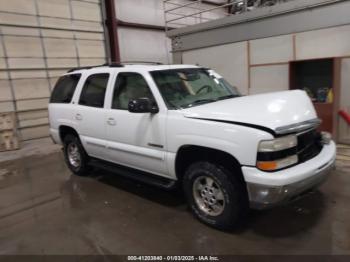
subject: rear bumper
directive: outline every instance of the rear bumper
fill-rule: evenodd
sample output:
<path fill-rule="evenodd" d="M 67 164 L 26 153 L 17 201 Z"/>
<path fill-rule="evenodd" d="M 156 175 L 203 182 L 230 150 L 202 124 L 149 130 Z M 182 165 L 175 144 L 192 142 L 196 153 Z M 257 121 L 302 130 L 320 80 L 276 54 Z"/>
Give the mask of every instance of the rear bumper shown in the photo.
<path fill-rule="evenodd" d="M 308 191 L 317 187 L 325 181 L 334 167 L 336 152 L 336 147 L 333 141 L 329 145 L 325 145 L 319 155 L 306 162 L 282 171 L 270 173 L 261 171 L 255 168 L 247 167 L 242 168 L 243 173 L 246 180 L 250 203 L 251 208 L 256 209 L 264 209 L 283 204 L 290 201 Z"/>

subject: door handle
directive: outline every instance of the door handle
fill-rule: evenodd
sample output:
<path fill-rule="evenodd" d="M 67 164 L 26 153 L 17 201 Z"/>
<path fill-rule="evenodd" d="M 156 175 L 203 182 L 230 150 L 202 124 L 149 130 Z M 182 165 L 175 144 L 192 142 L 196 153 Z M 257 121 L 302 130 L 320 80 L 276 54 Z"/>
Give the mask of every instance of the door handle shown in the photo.
<path fill-rule="evenodd" d="M 82 120 L 83 118 L 81 114 L 76 114 L 75 116 L 76 120 Z"/>
<path fill-rule="evenodd" d="M 115 126 L 116 124 L 116 122 L 114 118 L 108 118 L 107 123 L 112 126 Z"/>

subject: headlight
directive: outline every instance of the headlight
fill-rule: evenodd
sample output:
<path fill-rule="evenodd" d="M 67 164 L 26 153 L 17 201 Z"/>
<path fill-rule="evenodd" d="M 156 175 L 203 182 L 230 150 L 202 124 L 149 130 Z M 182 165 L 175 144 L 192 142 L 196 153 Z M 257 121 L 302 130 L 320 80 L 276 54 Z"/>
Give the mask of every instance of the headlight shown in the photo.
<path fill-rule="evenodd" d="M 259 152 L 271 152 L 280 151 L 285 149 L 292 148 L 297 146 L 297 138 L 295 135 L 291 135 L 289 136 L 283 137 L 272 140 L 264 141 L 261 142 L 259 146 Z"/>
<path fill-rule="evenodd" d="M 298 163 L 297 147 L 298 141 L 296 135 L 287 136 L 271 140 L 265 141 L 260 142 L 258 150 L 257 165 L 258 168 L 265 171 L 276 171 L 295 164 Z"/>

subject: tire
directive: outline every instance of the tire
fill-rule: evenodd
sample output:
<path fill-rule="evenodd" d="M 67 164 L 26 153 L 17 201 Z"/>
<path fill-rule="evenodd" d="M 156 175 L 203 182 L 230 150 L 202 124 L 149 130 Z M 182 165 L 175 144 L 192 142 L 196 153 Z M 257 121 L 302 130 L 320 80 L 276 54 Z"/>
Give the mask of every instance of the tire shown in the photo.
<path fill-rule="evenodd" d="M 88 162 L 89 162 L 89 158 L 84 149 L 81 143 L 79 138 L 77 136 L 70 134 L 69 134 L 64 137 L 64 149 L 63 147 L 65 160 L 68 167 L 75 175 L 82 176 L 86 176 L 89 169 Z"/>
<path fill-rule="evenodd" d="M 197 162 L 189 166 L 184 176 L 183 183 L 184 192 L 189 206 L 193 214 L 202 222 L 212 227 L 223 230 L 233 229 L 238 227 L 242 219 L 246 216 L 248 208 L 248 197 L 243 183 L 231 172 L 227 169 L 218 165 L 208 162 Z"/>

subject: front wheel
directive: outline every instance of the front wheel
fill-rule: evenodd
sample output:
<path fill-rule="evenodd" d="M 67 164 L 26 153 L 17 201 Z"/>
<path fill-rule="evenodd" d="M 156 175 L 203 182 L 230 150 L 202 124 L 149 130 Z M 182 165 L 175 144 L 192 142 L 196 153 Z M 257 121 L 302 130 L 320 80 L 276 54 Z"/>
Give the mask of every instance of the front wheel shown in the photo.
<path fill-rule="evenodd" d="M 74 135 L 70 135 L 65 136 L 64 141 L 64 152 L 65 160 L 69 168 L 73 173 L 77 175 L 82 176 L 86 175 L 86 174 L 88 170 L 88 162 L 89 158 L 84 149 L 78 137 Z"/>
<path fill-rule="evenodd" d="M 198 162 L 191 165 L 186 171 L 183 182 L 184 190 L 188 203 L 193 213 L 198 219 L 206 224 L 219 229 L 231 229 L 237 226 L 240 219 L 244 217 L 248 208 L 246 191 L 242 182 L 237 179 L 234 174 L 225 168 L 208 162 Z"/>

